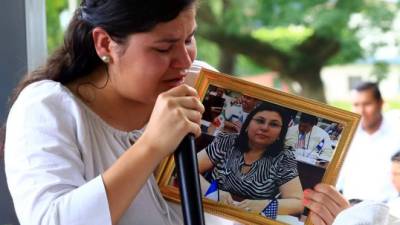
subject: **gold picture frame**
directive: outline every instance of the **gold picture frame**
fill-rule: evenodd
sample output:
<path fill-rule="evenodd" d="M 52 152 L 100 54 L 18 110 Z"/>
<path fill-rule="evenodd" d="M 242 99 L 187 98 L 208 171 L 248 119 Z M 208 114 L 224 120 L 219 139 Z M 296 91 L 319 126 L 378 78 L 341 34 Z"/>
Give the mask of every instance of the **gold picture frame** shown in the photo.
<path fill-rule="evenodd" d="M 322 142 L 332 149 L 329 156 L 323 158 L 320 150 L 316 158 L 312 155 L 321 149 L 321 140 L 313 150 L 304 147 L 304 143 L 300 141 L 300 134 L 296 144 L 303 143 L 301 148 L 289 147 L 296 159 L 298 174 L 303 189 L 311 188 L 317 183 L 323 182 L 334 185 L 360 118 L 357 114 L 343 110 L 312 100 L 286 93 L 253 83 L 221 73 L 205 69 L 202 69 L 199 75 L 195 86 L 206 109 L 202 119 L 202 136 L 196 140 L 197 152 L 209 145 L 215 138 L 216 131 L 210 128 L 217 125 L 218 116 L 223 111 L 227 114 L 228 107 L 226 102 L 230 100 L 230 107 L 234 107 L 232 102 L 244 96 L 254 98 L 257 106 L 263 103 L 276 105 L 290 112 L 291 118 L 288 130 L 295 130 L 300 122 L 302 115 L 308 115 L 317 118 L 315 125 L 321 129 L 325 128 L 326 132 L 329 136 L 329 144 Z M 262 215 L 258 212 L 249 212 L 235 206 L 222 203 L 203 197 L 203 205 L 206 212 L 239 222 L 243 224 L 293 224 L 289 221 L 294 219 L 305 224 L 312 224 L 307 218 L 307 210 L 297 215 L 280 215 L 275 219 L 271 219 Z M 174 171 L 175 167 L 174 158 L 170 156 L 164 160 L 159 168 L 157 179 L 162 194 L 168 201 L 180 202 L 179 191 L 177 187 Z M 288 131 L 285 141 L 285 146 L 291 145 Z M 244 102 L 241 109 L 245 111 Z M 310 133 L 308 143 L 312 137 Z M 218 94 L 218 90 L 224 92 Z M 209 102 L 212 96 L 213 101 Z M 330 129 L 335 130 L 330 133 Z"/>

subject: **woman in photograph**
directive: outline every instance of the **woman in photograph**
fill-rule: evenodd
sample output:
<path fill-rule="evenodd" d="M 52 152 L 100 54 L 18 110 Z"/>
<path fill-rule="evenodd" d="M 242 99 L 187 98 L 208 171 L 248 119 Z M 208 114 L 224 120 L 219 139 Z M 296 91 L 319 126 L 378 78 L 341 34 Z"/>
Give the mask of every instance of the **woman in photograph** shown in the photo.
<path fill-rule="evenodd" d="M 127 0 L 83 0 L 70 22 L 63 44 L 48 60 L 44 66 L 29 74 L 17 87 L 15 99 L 8 117 L 5 144 L 5 168 L 9 187 L 20 224 L 25 224 L 124 225 L 176 225 L 183 224 L 180 207 L 176 209 L 165 201 L 153 176 L 153 172 L 162 159 L 174 152 L 184 136 L 191 133 L 199 137 L 201 115 L 204 110 L 195 89 L 183 84 L 196 56 L 196 44 L 194 36 L 196 28 L 196 0 L 157 0 L 149 1 Z"/>
<path fill-rule="evenodd" d="M 234 134 L 220 133 L 213 141 L 210 145 L 198 153 L 199 172 L 203 174 L 208 171 L 211 171 L 212 179 L 217 181 L 220 192 L 220 201 L 227 204 L 232 204 L 249 211 L 253 211 L 262 212 L 271 200 L 278 197 L 278 214 L 286 214 L 297 215 L 303 212 L 302 200 L 302 189 L 298 174 L 296 161 L 292 152 L 284 148 L 284 142 L 287 130 L 289 119 L 284 108 L 270 103 L 262 103 L 251 112 L 246 119 L 241 129 L 239 134 Z M 205 184 L 206 180 L 202 177 L 201 178 L 203 192 L 207 188 Z"/>

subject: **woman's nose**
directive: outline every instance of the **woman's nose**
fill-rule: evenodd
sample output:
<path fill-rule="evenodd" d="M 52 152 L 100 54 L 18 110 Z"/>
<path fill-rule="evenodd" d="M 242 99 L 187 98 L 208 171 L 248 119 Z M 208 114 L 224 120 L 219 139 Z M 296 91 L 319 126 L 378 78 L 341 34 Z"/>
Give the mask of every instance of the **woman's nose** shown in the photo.
<path fill-rule="evenodd" d="M 264 123 L 259 127 L 263 130 L 268 130 L 270 126 L 269 123 L 265 122 L 266 123 Z"/>
<path fill-rule="evenodd" d="M 174 68 L 183 69 L 191 68 L 190 67 L 193 61 L 193 59 L 192 59 L 190 50 L 186 45 L 180 47 L 177 50 L 174 60 L 173 65 Z"/>

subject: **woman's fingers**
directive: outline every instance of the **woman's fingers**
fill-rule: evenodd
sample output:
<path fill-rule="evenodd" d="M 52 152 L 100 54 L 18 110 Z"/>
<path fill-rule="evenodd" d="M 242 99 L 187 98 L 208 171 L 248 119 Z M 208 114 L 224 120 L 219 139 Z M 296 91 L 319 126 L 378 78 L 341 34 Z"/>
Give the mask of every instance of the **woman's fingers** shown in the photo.
<path fill-rule="evenodd" d="M 243 208 L 244 209 L 249 207 L 250 205 L 248 200 L 244 200 L 242 201 L 237 203 L 236 206 L 240 208 Z"/>
<path fill-rule="evenodd" d="M 165 102 L 167 111 L 172 112 L 174 117 L 175 121 L 173 125 L 177 126 L 181 125 L 180 129 L 185 132 L 191 132 L 198 136 L 200 135 L 200 125 L 202 114 L 205 110 L 203 105 L 197 96 L 196 90 L 186 85 L 183 85 L 172 89 L 160 95 L 160 98 Z"/>
<path fill-rule="evenodd" d="M 180 108 L 176 108 L 176 117 L 177 119 L 176 124 L 172 125 L 175 126 L 181 126 L 180 130 L 185 130 L 186 133 L 192 133 L 197 137 L 201 135 L 201 131 L 200 124 L 201 124 L 202 112 L 200 112 L 196 110 L 179 107 Z"/>
<path fill-rule="evenodd" d="M 251 211 L 255 209 L 254 208 L 251 203 L 251 200 L 246 200 L 248 199 L 244 200 L 238 203 L 236 203 L 236 206 L 247 211 Z"/>
<path fill-rule="evenodd" d="M 311 198 L 306 198 L 302 201 L 304 201 L 304 205 L 308 208 L 315 214 L 314 217 L 318 217 L 326 224 L 332 224 L 333 220 L 334 220 L 334 216 L 328 209 L 325 205 L 325 203 L 317 201 L 314 201 L 315 198 L 313 198 L 311 196 L 314 194 L 310 194 L 307 196 L 310 196 Z"/>
<path fill-rule="evenodd" d="M 310 202 L 315 203 L 320 205 L 329 212 L 330 215 L 335 216 L 336 216 L 339 211 L 340 213 L 340 208 L 335 201 L 335 200 L 330 198 L 330 196 L 325 193 L 313 191 L 314 190 L 305 190 L 304 193 L 305 198 L 310 201 Z"/>
<path fill-rule="evenodd" d="M 233 200 L 231 196 L 228 192 L 222 191 L 220 191 L 220 198 L 221 196 L 220 201 L 221 203 L 230 205 L 233 204 Z"/>
<path fill-rule="evenodd" d="M 324 193 L 332 199 L 336 204 L 339 208 L 339 212 L 351 206 L 348 200 L 336 190 L 333 186 L 326 184 L 321 183 L 315 186 L 315 190 L 319 192 Z"/>
<path fill-rule="evenodd" d="M 187 85 L 183 84 L 183 85 L 178 86 L 169 90 L 165 92 L 163 92 L 174 97 L 189 96 L 198 96 L 196 89 Z"/>
<path fill-rule="evenodd" d="M 180 105 L 181 107 L 198 111 L 202 113 L 206 110 L 205 109 L 203 105 L 200 101 L 196 96 L 185 96 L 181 97 L 176 97 L 176 103 Z"/>
<path fill-rule="evenodd" d="M 201 129 L 199 125 L 199 124 L 192 122 L 190 122 L 189 125 L 189 132 L 187 133 L 190 133 L 194 134 L 195 137 L 199 137 L 201 134 Z"/>
<path fill-rule="evenodd" d="M 157 99 L 150 118 L 145 130 L 145 132 L 142 136 L 149 144 L 149 146 L 163 156 L 167 155 L 174 151 L 182 138 L 188 133 L 192 133 L 197 137 L 201 135 L 201 130 L 200 126 L 201 116 L 204 111 L 204 107 L 198 97 L 196 90 L 186 85 L 181 85 L 160 94 Z"/>
<path fill-rule="evenodd" d="M 328 224 L 326 225 L 332 224 L 336 216 L 343 210 L 351 206 L 349 203 L 333 186 L 326 184 L 321 183 L 315 186 L 314 190 L 308 189 L 304 191 L 304 205 L 311 210 L 310 214 L 314 224 Z"/>
<path fill-rule="evenodd" d="M 322 204 L 327 208 L 334 217 L 338 214 L 343 210 L 349 207 L 350 207 L 350 205 L 348 201 L 332 186 L 327 184 L 321 184 L 323 183 L 316 185 L 314 189 L 315 190 L 313 195 L 311 195 L 314 201 L 320 202 Z M 306 196 L 308 191 L 309 190 L 305 191 Z"/>
<path fill-rule="evenodd" d="M 324 221 L 318 214 L 311 212 L 310 212 L 308 216 L 310 219 L 313 225 L 327 225 Z"/>

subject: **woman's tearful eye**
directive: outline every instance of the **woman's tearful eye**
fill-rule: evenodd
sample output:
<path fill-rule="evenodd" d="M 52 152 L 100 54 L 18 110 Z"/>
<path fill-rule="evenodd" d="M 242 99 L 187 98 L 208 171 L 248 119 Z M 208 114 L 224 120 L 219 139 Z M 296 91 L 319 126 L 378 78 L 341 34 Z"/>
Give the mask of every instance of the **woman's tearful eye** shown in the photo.
<path fill-rule="evenodd" d="M 188 45 L 189 45 L 193 42 L 194 36 L 193 36 L 189 37 L 189 38 L 185 40 L 185 44 Z"/>
<path fill-rule="evenodd" d="M 165 47 L 163 48 L 154 48 L 157 52 L 164 53 L 168 53 L 171 49 L 173 47 Z"/>

